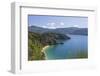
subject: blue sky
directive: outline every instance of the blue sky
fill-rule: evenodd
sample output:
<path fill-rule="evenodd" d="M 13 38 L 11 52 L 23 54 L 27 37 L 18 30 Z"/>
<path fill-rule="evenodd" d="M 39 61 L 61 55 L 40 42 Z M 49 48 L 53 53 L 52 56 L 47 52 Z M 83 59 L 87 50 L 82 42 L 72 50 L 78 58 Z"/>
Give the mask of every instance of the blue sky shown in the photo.
<path fill-rule="evenodd" d="M 72 16 L 50 16 L 36 15 L 29 15 L 28 18 L 28 26 L 36 26 L 46 28 L 52 29 L 59 28 L 75 27 L 82 28 L 87 28 L 88 26 L 88 17 L 84 17 Z"/>

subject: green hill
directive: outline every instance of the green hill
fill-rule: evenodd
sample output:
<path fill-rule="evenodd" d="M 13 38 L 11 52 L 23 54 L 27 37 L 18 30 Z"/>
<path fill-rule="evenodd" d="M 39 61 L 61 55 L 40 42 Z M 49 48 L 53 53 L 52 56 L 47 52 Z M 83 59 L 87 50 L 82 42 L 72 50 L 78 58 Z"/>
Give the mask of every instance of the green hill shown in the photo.
<path fill-rule="evenodd" d="M 28 33 L 28 60 L 44 60 L 45 58 L 45 56 L 43 52 L 41 52 L 42 48 L 47 45 L 52 45 L 63 44 L 63 41 L 66 40 L 70 39 L 71 38 L 63 34 L 49 32 L 43 33 L 39 34 L 41 33 L 29 32 Z"/>

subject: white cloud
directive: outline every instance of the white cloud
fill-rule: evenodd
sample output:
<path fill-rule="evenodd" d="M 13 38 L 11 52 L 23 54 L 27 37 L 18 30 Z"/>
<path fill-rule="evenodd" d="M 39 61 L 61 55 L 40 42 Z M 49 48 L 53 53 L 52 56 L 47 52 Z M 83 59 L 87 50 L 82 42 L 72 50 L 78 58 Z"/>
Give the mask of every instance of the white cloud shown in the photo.
<path fill-rule="evenodd" d="M 47 23 L 48 28 L 53 29 L 57 28 L 56 27 L 55 23 L 56 24 L 57 23 L 52 22 L 51 23 Z"/>
<path fill-rule="evenodd" d="M 56 25 L 56 23 L 54 22 L 50 22 L 52 23 L 47 23 L 47 27 L 51 29 L 54 29 L 62 27 L 63 26 L 58 26 L 60 25 L 64 25 L 64 22 L 60 22 L 60 23 Z"/>
<path fill-rule="evenodd" d="M 50 25 L 50 23 L 47 23 L 47 25 Z"/>
<path fill-rule="evenodd" d="M 60 22 L 60 25 L 64 25 L 64 22 Z"/>
<path fill-rule="evenodd" d="M 51 26 L 54 26 L 56 24 L 53 22 L 52 21 Z"/>
<path fill-rule="evenodd" d="M 41 27 L 46 28 L 48 27 L 44 25 L 44 26 Z"/>
<path fill-rule="evenodd" d="M 54 26 L 56 24 L 53 22 L 49 23 L 47 23 L 47 25 L 52 26 Z"/>
<path fill-rule="evenodd" d="M 79 27 L 79 25 L 73 25 L 73 27 Z"/>

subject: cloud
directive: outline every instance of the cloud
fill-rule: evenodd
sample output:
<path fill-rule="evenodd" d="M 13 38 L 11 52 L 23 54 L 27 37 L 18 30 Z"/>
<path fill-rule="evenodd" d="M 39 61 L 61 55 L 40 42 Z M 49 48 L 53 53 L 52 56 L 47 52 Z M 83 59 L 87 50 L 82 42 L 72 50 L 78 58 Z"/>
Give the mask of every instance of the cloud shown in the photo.
<path fill-rule="evenodd" d="M 50 24 L 53 26 L 56 24 L 53 22 Z"/>
<path fill-rule="evenodd" d="M 56 24 L 53 22 L 49 23 L 47 23 L 47 25 L 52 26 L 54 26 Z"/>
<path fill-rule="evenodd" d="M 47 23 L 47 26 L 51 24 L 49 23 Z"/>
<path fill-rule="evenodd" d="M 56 27 L 56 23 L 52 22 L 51 23 L 47 23 L 47 27 L 51 29 L 55 29 Z"/>
<path fill-rule="evenodd" d="M 45 25 L 41 27 L 46 28 L 52 29 L 61 28 L 64 24 L 64 22 L 61 22 L 58 24 L 54 22 L 50 22 Z M 61 25 L 61 26 L 60 27 L 60 25 Z"/>
<path fill-rule="evenodd" d="M 60 25 L 64 25 L 64 22 L 60 22 Z"/>
<path fill-rule="evenodd" d="M 79 27 L 79 25 L 73 25 L 73 27 Z"/>
<path fill-rule="evenodd" d="M 60 28 L 64 25 L 64 22 L 61 22 L 57 24 L 58 23 L 52 22 L 51 23 L 47 23 L 47 28 L 53 29 Z M 61 26 L 60 27 L 60 25 L 61 25 Z"/>
<path fill-rule="evenodd" d="M 46 28 L 48 27 L 44 25 L 44 26 L 41 27 Z"/>

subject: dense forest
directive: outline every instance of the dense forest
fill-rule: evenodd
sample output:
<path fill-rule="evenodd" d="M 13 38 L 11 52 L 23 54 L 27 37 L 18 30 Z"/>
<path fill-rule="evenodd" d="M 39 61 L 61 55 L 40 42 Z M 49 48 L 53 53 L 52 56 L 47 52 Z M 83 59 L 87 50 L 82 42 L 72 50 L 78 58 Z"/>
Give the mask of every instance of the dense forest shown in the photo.
<path fill-rule="evenodd" d="M 63 41 L 66 40 L 70 39 L 70 37 L 66 36 L 68 35 L 56 33 L 50 32 L 40 33 L 32 32 L 28 31 L 28 60 L 45 60 L 45 54 L 41 51 L 43 47 L 47 46 L 45 45 L 50 45 L 63 44 Z"/>

